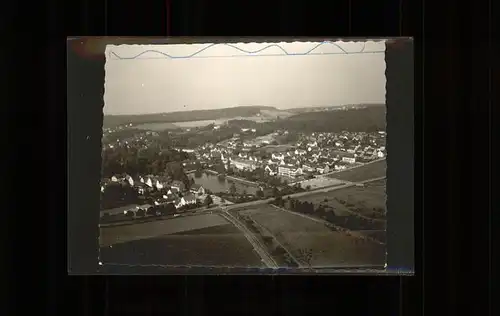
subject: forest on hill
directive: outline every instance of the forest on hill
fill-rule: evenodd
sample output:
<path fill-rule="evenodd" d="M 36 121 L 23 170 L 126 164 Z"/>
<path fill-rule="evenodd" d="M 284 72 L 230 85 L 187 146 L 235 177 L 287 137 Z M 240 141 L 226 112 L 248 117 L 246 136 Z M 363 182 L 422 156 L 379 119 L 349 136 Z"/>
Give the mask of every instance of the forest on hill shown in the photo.
<path fill-rule="evenodd" d="M 381 130 L 385 130 L 386 126 L 386 108 L 384 104 L 379 106 L 372 106 L 364 108 L 353 109 L 341 111 L 328 111 L 308 112 L 295 115 L 284 120 L 280 120 L 275 122 L 278 128 L 281 128 L 294 131 L 311 132 L 338 132 L 342 131 L 363 132 L 371 132 Z"/>

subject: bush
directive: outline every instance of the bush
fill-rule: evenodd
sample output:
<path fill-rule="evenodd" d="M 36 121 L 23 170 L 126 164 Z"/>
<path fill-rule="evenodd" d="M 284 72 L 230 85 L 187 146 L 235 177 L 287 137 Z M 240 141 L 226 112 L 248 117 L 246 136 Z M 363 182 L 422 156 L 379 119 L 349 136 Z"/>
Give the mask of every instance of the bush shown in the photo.
<path fill-rule="evenodd" d="M 264 236 L 262 237 L 265 244 L 272 244 L 273 242 L 273 238 L 269 236 Z"/>

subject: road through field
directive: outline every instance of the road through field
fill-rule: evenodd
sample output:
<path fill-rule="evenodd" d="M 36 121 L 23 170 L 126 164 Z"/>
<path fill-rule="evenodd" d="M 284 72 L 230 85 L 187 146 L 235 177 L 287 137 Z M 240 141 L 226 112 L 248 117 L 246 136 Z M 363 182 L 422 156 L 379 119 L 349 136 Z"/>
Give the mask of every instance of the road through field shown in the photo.
<path fill-rule="evenodd" d="M 264 199 L 245 203 L 229 205 L 223 208 L 213 208 L 201 210 L 190 216 L 183 216 L 176 218 L 172 218 L 146 223 L 140 223 L 132 225 L 120 226 L 101 227 L 100 242 L 101 246 L 118 243 L 153 237 L 174 232 L 188 228 L 195 229 L 207 226 L 207 223 L 212 221 L 205 222 L 205 215 L 213 219 L 212 216 L 218 217 L 212 213 L 220 213 L 217 211 L 222 209 L 226 215 L 229 211 L 259 205 L 269 204 L 267 203 L 274 201 L 274 198 Z M 284 199 L 288 198 L 301 197 L 322 192 L 327 192 L 355 186 L 357 184 L 363 184 L 384 179 L 386 176 L 367 180 L 357 183 L 347 183 L 343 185 L 315 190 L 297 193 L 285 196 L 283 196 Z M 318 219 L 309 217 L 303 214 L 295 213 L 294 214 L 318 221 Z M 346 229 L 338 228 L 341 231 Z M 179 225 L 180 221 L 184 224 Z M 212 225 L 217 225 L 217 222 Z M 353 236 L 356 233 L 352 232 Z"/>
<path fill-rule="evenodd" d="M 280 267 L 267 251 L 264 245 L 262 245 L 258 239 L 246 228 L 246 226 L 241 223 L 229 213 L 227 211 L 219 214 L 240 230 L 251 244 L 262 259 L 264 263 L 265 263 L 267 267 L 276 269 Z"/>

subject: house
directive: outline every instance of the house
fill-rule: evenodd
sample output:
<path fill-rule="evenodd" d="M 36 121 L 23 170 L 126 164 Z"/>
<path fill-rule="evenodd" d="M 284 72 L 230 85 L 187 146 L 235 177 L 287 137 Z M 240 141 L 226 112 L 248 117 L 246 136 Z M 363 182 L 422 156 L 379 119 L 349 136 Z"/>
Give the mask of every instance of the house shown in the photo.
<path fill-rule="evenodd" d="M 316 170 L 312 167 L 308 165 L 304 164 L 302 167 L 303 171 L 310 172 L 312 172 Z"/>
<path fill-rule="evenodd" d="M 154 178 L 154 187 L 155 187 L 159 190 L 164 189 L 168 187 L 169 179 L 168 177 L 156 177 L 158 178 Z"/>
<path fill-rule="evenodd" d="M 334 167 L 336 171 L 345 170 L 347 168 L 346 165 L 342 165 L 338 164 L 336 165 L 334 166 L 336 167 Z"/>
<path fill-rule="evenodd" d="M 183 206 L 184 204 L 183 205 L 182 200 L 181 198 L 177 198 L 171 203 L 173 203 L 176 209 L 177 209 Z"/>
<path fill-rule="evenodd" d="M 264 170 L 265 170 L 265 172 L 271 176 L 273 176 L 277 174 L 278 172 L 277 167 L 274 165 L 267 165 Z"/>
<path fill-rule="evenodd" d="M 172 194 L 167 194 L 162 196 L 163 198 L 164 199 L 168 202 L 172 202 L 176 199 L 176 195 Z"/>
<path fill-rule="evenodd" d="M 255 170 L 256 168 L 256 164 L 254 161 L 248 160 L 237 159 L 233 159 L 232 161 L 231 159 L 231 165 L 235 167 L 240 170 L 248 169 L 251 170 Z"/>
<path fill-rule="evenodd" d="M 167 190 L 167 195 L 175 195 L 179 193 L 181 191 L 176 187 L 171 187 L 171 188 Z"/>
<path fill-rule="evenodd" d="M 377 155 L 380 159 L 381 158 L 385 157 L 385 155 L 382 151 L 378 150 L 380 151 L 377 151 Z"/>
<path fill-rule="evenodd" d="M 318 145 L 316 141 L 312 142 L 311 142 L 306 145 L 308 147 L 317 147 Z"/>
<path fill-rule="evenodd" d="M 282 154 L 278 154 L 272 153 L 272 157 L 271 158 L 275 160 L 284 160 L 285 156 Z"/>
<path fill-rule="evenodd" d="M 289 166 L 279 166 L 278 169 L 278 174 L 283 176 L 294 177 L 304 174 L 302 168 L 288 165 Z"/>
<path fill-rule="evenodd" d="M 130 175 L 126 174 L 124 178 L 124 180 L 126 180 L 131 187 L 133 187 L 135 182 L 133 178 Z"/>
<path fill-rule="evenodd" d="M 133 184 L 135 184 L 134 186 L 139 194 L 144 194 L 147 187 L 148 186 L 144 183 L 140 182 L 136 182 Z"/>
<path fill-rule="evenodd" d="M 205 190 L 203 186 L 199 184 L 195 184 L 191 186 L 190 192 L 201 195 L 205 194 Z"/>
<path fill-rule="evenodd" d="M 185 189 L 186 188 L 184 183 L 183 182 L 178 180 L 174 180 L 171 184 L 171 189 L 176 189 L 181 192 L 183 192 Z"/>
<path fill-rule="evenodd" d="M 331 170 L 330 169 L 328 165 L 323 166 L 325 167 L 320 167 L 316 168 L 316 172 L 317 170 L 320 174 L 327 173 Z"/>
<path fill-rule="evenodd" d="M 152 188 L 154 183 L 155 183 L 155 181 L 153 177 L 151 176 L 145 176 L 147 177 L 143 177 L 141 183 L 143 183 L 149 187 L 150 188 Z"/>
<path fill-rule="evenodd" d="M 151 207 L 153 206 L 149 204 L 142 204 L 144 205 L 140 205 L 136 206 L 136 210 L 142 210 L 146 211 Z"/>
<path fill-rule="evenodd" d="M 196 204 L 196 199 L 195 195 L 191 193 L 186 193 L 181 199 L 183 205 L 191 205 Z"/>
<path fill-rule="evenodd" d="M 354 156 L 350 157 L 351 156 L 346 156 L 342 158 L 342 161 L 348 163 L 350 163 L 351 164 L 356 162 L 356 158 Z"/>
<path fill-rule="evenodd" d="M 167 199 L 161 198 L 154 201 L 155 206 L 165 205 L 169 203 L 169 201 Z"/>

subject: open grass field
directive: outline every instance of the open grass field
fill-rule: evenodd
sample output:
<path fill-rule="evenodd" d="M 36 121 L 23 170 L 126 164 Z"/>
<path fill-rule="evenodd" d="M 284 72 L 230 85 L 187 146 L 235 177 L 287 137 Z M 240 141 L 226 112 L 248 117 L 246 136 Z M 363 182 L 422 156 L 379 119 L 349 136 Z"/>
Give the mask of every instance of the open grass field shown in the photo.
<path fill-rule="evenodd" d="M 167 220 L 155 221 L 133 225 L 129 225 L 105 227 L 100 229 L 100 246 L 107 246 L 130 241 L 177 233 L 204 228 L 217 226 L 227 224 L 225 219 L 216 214 L 204 214 L 195 216 L 181 217 Z"/>
<path fill-rule="evenodd" d="M 147 265 L 190 266 L 235 267 L 264 267 L 251 245 L 238 229 L 230 224 L 224 224 L 216 226 L 187 231 L 145 239 L 116 244 L 111 247 L 102 247 L 100 260 L 105 263 L 117 263 L 135 265 Z"/>
<path fill-rule="evenodd" d="M 386 169 L 387 165 L 386 163 L 386 159 L 367 164 L 363 166 L 338 172 L 328 175 L 328 177 L 347 181 L 358 182 L 375 178 L 382 177 L 386 175 Z"/>
<path fill-rule="evenodd" d="M 272 233 L 294 256 L 304 264 L 309 264 L 313 267 L 332 267 L 372 265 L 383 265 L 385 262 L 385 246 L 377 244 L 371 241 L 358 239 L 340 232 L 333 231 L 321 223 L 306 219 L 297 215 L 282 211 L 268 205 L 240 211 L 243 214 L 250 215 L 252 219 Z M 308 259 L 308 252 L 311 256 Z"/>

